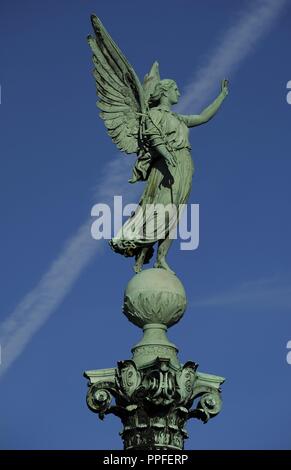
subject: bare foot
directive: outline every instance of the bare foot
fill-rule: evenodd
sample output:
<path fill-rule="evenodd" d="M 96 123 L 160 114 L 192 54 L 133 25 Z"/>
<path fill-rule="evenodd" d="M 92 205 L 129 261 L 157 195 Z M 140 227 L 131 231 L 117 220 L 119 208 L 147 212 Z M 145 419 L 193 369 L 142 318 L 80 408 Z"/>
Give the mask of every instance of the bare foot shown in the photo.
<path fill-rule="evenodd" d="M 175 272 L 170 268 L 165 259 L 166 258 L 159 258 L 161 259 L 157 259 L 156 263 L 154 264 L 154 268 L 157 268 L 164 269 L 170 272 L 175 275 Z"/>
<path fill-rule="evenodd" d="M 138 273 L 142 271 L 142 269 L 146 255 L 148 249 L 146 248 L 142 248 L 140 252 L 136 258 L 136 261 L 134 266 L 134 270 L 137 274 Z"/>
<path fill-rule="evenodd" d="M 142 270 L 143 263 L 140 263 L 139 260 L 137 260 L 134 266 L 134 268 L 133 268 L 136 274 L 141 272 Z"/>

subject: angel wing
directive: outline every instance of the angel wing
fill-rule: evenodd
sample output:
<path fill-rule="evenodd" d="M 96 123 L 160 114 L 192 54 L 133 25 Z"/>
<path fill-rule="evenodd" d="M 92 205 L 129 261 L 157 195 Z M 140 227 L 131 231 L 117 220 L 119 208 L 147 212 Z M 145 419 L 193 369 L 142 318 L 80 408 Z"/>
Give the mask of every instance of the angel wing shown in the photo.
<path fill-rule="evenodd" d="M 93 53 L 94 72 L 93 72 L 96 82 L 97 93 L 100 99 L 97 105 L 101 111 L 100 115 L 104 122 L 110 136 L 119 149 L 127 154 L 138 153 L 141 145 L 140 141 L 141 137 L 141 117 L 145 110 L 145 101 L 143 88 L 135 72 L 123 54 L 108 33 L 98 17 L 92 15 L 91 19 L 93 27 L 95 33 L 95 37 L 89 36 L 88 41 Z"/>
<path fill-rule="evenodd" d="M 143 88 L 144 94 L 144 98 L 146 105 L 148 104 L 151 94 L 153 93 L 156 86 L 160 81 L 159 64 L 156 60 L 152 66 L 149 73 L 144 77 Z"/>
<path fill-rule="evenodd" d="M 154 62 L 151 68 L 149 73 L 144 77 L 143 87 L 144 107 L 144 112 L 140 122 L 140 138 L 141 146 L 138 157 L 134 165 L 131 178 L 129 181 L 130 183 L 134 183 L 138 181 L 143 181 L 147 180 L 149 175 L 149 171 L 151 167 L 152 161 L 151 146 L 148 140 L 148 135 L 146 131 L 145 121 L 149 108 L 149 101 L 157 83 L 160 81 L 159 66 L 158 62 Z"/>

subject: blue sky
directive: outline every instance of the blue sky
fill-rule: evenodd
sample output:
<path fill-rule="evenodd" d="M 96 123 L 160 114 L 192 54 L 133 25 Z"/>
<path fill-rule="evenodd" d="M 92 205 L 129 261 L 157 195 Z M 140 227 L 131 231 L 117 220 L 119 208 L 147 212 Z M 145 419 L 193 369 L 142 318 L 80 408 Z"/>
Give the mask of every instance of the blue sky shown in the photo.
<path fill-rule="evenodd" d="M 22 352 L 0 378 L 0 446 L 4 449 L 121 449 L 119 420 L 109 415 L 102 424 L 85 406 L 86 383 L 81 374 L 86 369 L 113 367 L 117 361 L 130 358 L 130 348 L 140 339 L 140 331 L 128 322 L 121 312 L 123 289 L 133 274 L 131 261 L 115 254 L 107 247 L 90 240 L 89 220 L 92 205 L 117 194 L 116 181 L 108 178 L 109 167 L 117 173 L 123 160 L 125 179 L 130 176 L 130 163 L 135 159 L 120 155 L 106 133 L 95 106 L 95 96 L 90 53 L 85 37 L 91 32 L 89 17 L 93 11 L 100 17 L 141 78 L 146 74 L 154 60 L 159 60 L 162 78 L 175 78 L 182 92 L 203 78 L 203 72 L 228 31 L 234 29 L 243 13 L 260 4 L 254 1 L 174 0 L 147 1 L 141 9 L 133 0 L 104 2 L 12 0 L 0 6 L 0 79 L 2 94 L 0 113 L 1 199 L 1 278 L 0 321 L 5 322 L 15 310 L 27 309 L 29 322 L 40 321 Z M 180 347 L 180 361 L 193 360 L 200 364 L 199 370 L 227 377 L 223 390 L 224 405 L 221 414 L 205 426 L 195 421 L 188 423 L 190 437 L 186 444 L 187 449 L 291 449 L 290 403 L 291 367 L 286 360 L 286 344 L 291 339 L 290 198 L 290 137 L 291 107 L 286 100 L 286 84 L 291 78 L 289 61 L 291 6 L 288 0 L 267 30 L 253 40 L 247 54 L 238 59 L 234 67 L 227 65 L 203 104 L 211 101 L 219 90 L 219 79 L 230 78 L 230 94 L 221 111 L 209 124 L 192 130 L 191 135 L 195 172 L 190 203 L 200 203 L 200 246 L 196 251 L 180 251 L 178 242 L 174 243 L 168 259 L 187 289 L 189 306 L 183 320 L 169 332 L 170 339 Z M 73 258 L 83 260 L 60 297 L 41 321 L 45 293 L 34 309 L 18 305 L 66 250 L 70 250 L 63 271 L 73 271 Z M 51 293 L 65 284 L 63 276 L 51 280 Z M 80 227 L 84 230 L 80 245 L 73 240 Z M 1 368 L 5 366 L 5 351 L 3 347 Z M 201 109 L 201 104 L 190 111 L 197 114 Z M 120 187 L 128 199 L 133 194 Z"/>

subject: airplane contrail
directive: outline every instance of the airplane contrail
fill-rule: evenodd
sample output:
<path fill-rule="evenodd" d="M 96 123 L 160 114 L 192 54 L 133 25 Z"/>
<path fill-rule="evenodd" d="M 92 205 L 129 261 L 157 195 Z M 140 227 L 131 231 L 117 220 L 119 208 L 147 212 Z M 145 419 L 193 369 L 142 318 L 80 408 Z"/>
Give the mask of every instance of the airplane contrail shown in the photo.
<path fill-rule="evenodd" d="M 0 325 L 0 339 L 1 355 L 0 378 L 20 354 L 36 332 L 57 309 L 83 271 L 92 259 L 102 250 L 104 243 L 98 242 L 91 237 L 92 218 L 88 218 L 79 228 L 74 235 L 67 239 L 61 252 L 35 286 L 20 302 L 9 316 Z M 125 187 L 129 186 L 126 182 L 129 176 L 129 159 L 124 159 L 119 156 L 107 164 L 102 184 L 96 195 L 96 200 L 111 204 L 113 194 L 121 194 L 125 192 Z M 137 188 L 131 185 L 131 191 L 127 190 L 127 198 L 137 192 Z"/>
<path fill-rule="evenodd" d="M 2 353 L 2 363 L 0 369 L 0 377 L 4 374 L 22 352 L 33 336 L 38 330 L 57 309 L 87 265 L 102 248 L 103 244 L 92 240 L 90 233 L 91 220 L 89 219 L 82 224 L 74 235 L 65 242 L 64 248 L 37 284 L 20 302 L 14 310 L 0 326 L 0 342 Z M 197 106 L 202 104 L 209 96 L 217 82 L 238 66 L 253 49 L 256 43 L 267 33 L 278 17 L 287 0 L 258 0 L 248 12 L 243 12 L 225 34 L 210 56 L 208 63 L 197 71 L 196 75 L 186 90 L 186 94 L 179 104 L 179 112 L 185 112 L 193 103 Z M 127 181 L 129 171 L 124 159 L 120 158 L 107 166 L 106 176 L 98 192 L 98 198 L 105 203 L 111 195 L 124 193 L 124 181 Z"/>
<path fill-rule="evenodd" d="M 196 71 L 195 75 L 185 90 L 177 108 L 178 112 L 183 112 L 190 111 L 201 106 L 219 84 L 219 81 L 224 78 L 229 78 L 229 74 L 234 72 L 243 61 L 254 49 L 257 43 L 272 27 L 282 12 L 283 8 L 288 2 L 285 0 L 260 0 L 251 4 L 250 7 L 239 15 L 238 19 L 226 32 L 218 42 L 217 46 L 212 51 L 207 63 Z"/>

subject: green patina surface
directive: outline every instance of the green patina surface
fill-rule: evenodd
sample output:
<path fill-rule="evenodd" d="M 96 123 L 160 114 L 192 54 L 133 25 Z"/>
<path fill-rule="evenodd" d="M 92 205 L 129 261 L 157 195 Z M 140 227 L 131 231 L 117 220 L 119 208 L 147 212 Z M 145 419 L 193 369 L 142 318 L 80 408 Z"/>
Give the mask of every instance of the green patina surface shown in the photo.
<path fill-rule="evenodd" d="M 141 83 L 134 70 L 96 16 L 92 16 L 92 23 L 95 35 L 87 37 L 93 53 L 94 73 L 99 100 L 97 104 L 101 111 L 100 115 L 113 141 L 121 151 L 127 154 L 136 154 L 137 157 L 130 182 L 148 181 L 139 203 L 139 208 L 145 208 L 147 204 L 174 205 L 179 213 L 179 205 L 187 203 L 190 192 L 194 168 L 190 152 L 189 129 L 207 123 L 215 115 L 228 93 L 228 80 L 221 81 L 221 91 L 216 99 L 198 115 L 182 115 L 171 111 L 171 107 L 178 102 L 180 94 L 177 85 L 174 80 L 160 78 L 158 62 L 154 63 L 150 71 Z M 161 214 L 157 213 L 142 219 L 139 214 L 134 214 L 124 225 L 110 243 L 113 250 L 127 257 L 135 256 L 135 271 L 140 272 L 144 263 L 148 263 L 152 256 L 155 243 L 159 244 L 155 267 L 171 270 L 165 260 L 172 241 L 168 234 L 177 222 L 178 217 L 173 215 L 169 221 L 165 221 L 164 214 L 161 207 Z M 146 230 L 153 225 L 154 217 L 156 226 L 155 230 Z M 132 227 L 139 236 L 132 237 Z"/>
<path fill-rule="evenodd" d="M 167 264 L 166 256 L 171 244 L 170 231 L 177 224 L 178 218 L 168 217 L 167 224 L 156 209 L 149 217 L 143 218 L 137 211 L 127 220 L 119 233 L 109 242 L 113 250 L 127 257 L 135 256 L 135 275 L 125 288 L 123 311 L 130 322 L 143 329 L 143 337 L 132 349 L 132 359 L 118 362 L 117 368 L 87 371 L 83 374 L 89 379 L 87 398 L 88 407 L 102 419 L 111 412 L 121 419 L 123 426 L 122 437 L 125 449 L 183 449 L 187 433 L 185 425 L 190 418 L 197 418 L 205 423 L 218 414 L 221 408 L 220 386 L 224 381 L 223 377 L 197 372 L 198 364 L 191 361 L 181 365 L 178 355 L 178 348 L 167 339 L 167 329 L 179 321 L 186 310 L 187 300 L 183 285 Z M 188 201 L 194 171 L 189 140 L 189 128 L 208 122 L 215 115 L 228 93 L 228 83 L 223 79 L 218 97 L 199 115 L 181 115 L 171 111 L 171 106 L 179 101 L 180 92 L 174 80 L 160 79 L 158 63 L 154 63 L 142 84 L 130 64 L 107 32 L 98 18 L 93 15 L 92 22 L 95 35 L 88 38 L 93 53 L 94 73 L 99 101 L 100 114 L 113 141 L 119 149 L 127 154 L 135 153 L 137 157 L 130 182 L 147 181 L 139 206 L 142 210 L 147 204 L 157 204 L 162 208 L 171 204 L 178 209 L 175 214 L 179 216 L 179 205 Z M 153 269 L 142 270 L 143 265 L 151 260 L 155 243 L 158 243 L 157 258 Z M 146 230 L 153 222 L 154 217 L 154 231 Z M 165 229 L 160 237 L 161 228 Z"/>

